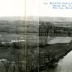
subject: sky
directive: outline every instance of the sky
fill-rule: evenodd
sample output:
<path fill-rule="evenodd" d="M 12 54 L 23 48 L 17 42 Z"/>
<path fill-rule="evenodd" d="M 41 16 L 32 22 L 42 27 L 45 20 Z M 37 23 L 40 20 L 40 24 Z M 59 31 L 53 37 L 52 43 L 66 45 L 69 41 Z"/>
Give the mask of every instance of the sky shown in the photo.
<path fill-rule="evenodd" d="M 15 16 L 19 16 L 23 17 L 25 14 L 25 3 L 24 5 L 25 1 L 26 0 L 0 0 L 0 17 L 8 17 L 12 16 L 10 17 Z"/>
<path fill-rule="evenodd" d="M 20 17 L 29 16 L 38 16 L 42 17 L 43 16 L 56 17 L 72 17 L 72 9 L 53 9 L 51 4 L 49 3 L 52 2 L 72 2 L 72 0 L 0 0 L 0 17 L 4 17 L 17 16 L 22 16 Z"/>
<path fill-rule="evenodd" d="M 52 2 L 72 2 L 72 0 L 26 0 L 26 16 L 38 16 L 43 17 L 41 16 L 45 17 L 43 16 L 56 17 L 72 17 L 72 9 L 53 9 L 51 4 L 49 3 Z M 72 5 L 72 4 L 71 3 L 71 5 Z"/>

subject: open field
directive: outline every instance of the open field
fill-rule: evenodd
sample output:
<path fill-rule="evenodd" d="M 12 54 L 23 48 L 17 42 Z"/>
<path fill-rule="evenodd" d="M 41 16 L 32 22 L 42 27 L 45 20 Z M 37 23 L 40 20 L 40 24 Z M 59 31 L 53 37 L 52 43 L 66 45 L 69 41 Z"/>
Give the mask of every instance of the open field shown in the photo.
<path fill-rule="evenodd" d="M 72 37 L 56 37 L 52 39 L 53 40 L 48 41 L 48 44 L 52 44 L 61 43 L 70 43 L 72 39 Z"/>
<path fill-rule="evenodd" d="M 10 21 L 6 20 L 8 21 L 4 20 L 6 21 L 0 21 L 0 72 L 22 72 L 26 71 L 26 64 L 27 66 L 27 71 L 30 71 L 31 69 L 31 68 L 35 67 L 33 68 L 37 67 L 37 62 L 35 59 L 36 59 L 35 57 L 37 56 L 38 58 L 38 53 L 35 52 L 38 52 L 39 39 L 38 32 L 38 26 L 33 24 L 29 24 L 27 23 L 26 25 L 24 21 Z M 34 64 L 35 62 L 36 64 Z M 34 62 L 31 62 L 32 61 Z"/>
<path fill-rule="evenodd" d="M 11 67 L 13 63 L 13 66 L 11 70 L 10 68 L 9 72 L 11 71 L 12 72 L 14 71 L 12 70 L 16 70 L 16 72 L 26 72 L 24 71 L 31 72 L 38 72 L 39 69 L 40 71 L 50 67 L 51 68 L 55 66 L 55 63 L 56 65 L 58 61 L 65 56 L 68 52 L 72 50 L 72 37 L 64 36 L 66 37 L 62 36 L 39 36 L 39 26 L 36 21 L 35 23 L 32 22 L 25 22 L 27 23 L 26 25 L 24 21 L 16 21 L 12 22 L 11 20 L 11 22 L 5 21 L 3 23 L 3 20 L 0 24 L 0 60 L 6 59 L 7 60 L 3 61 L 7 65 L 8 62 L 12 63 L 10 65 Z M 6 71 L 4 67 L 3 69 L 5 70 L 3 72 L 7 72 L 9 71 L 7 71 Z M 11 44 L 11 41 L 15 41 L 13 42 Z M 0 68 L 2 69 L 1 65 Z M 19 41 L 22 40 L 24 41 Z M 8 70 L 8 68 L 6 69 Z"/>

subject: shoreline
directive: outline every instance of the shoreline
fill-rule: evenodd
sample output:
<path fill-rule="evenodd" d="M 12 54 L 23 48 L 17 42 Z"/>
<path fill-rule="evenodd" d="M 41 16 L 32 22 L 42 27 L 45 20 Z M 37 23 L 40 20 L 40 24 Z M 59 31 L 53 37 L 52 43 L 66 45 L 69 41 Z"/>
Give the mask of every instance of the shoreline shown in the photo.
<path fill-rule="evenodd" d="M 44 62 L 44 63 L 41 63 L 41 67 L 40 67 L 40 70 L 45 70 L 46 68 L 54 68 L 56 64 L 57 65 L 57 63 L 59 62 L 59 60 L 63 59 L 64 56 L 66 56 L 72 50 L 72 45 L 71 44 L 72 44 L 72 41 L 68 44 L 68 43 L 60 44 L 58 43 L 59 44 L 47 45 L 45 47 L 40 47 L 40 52 L 43 53 L 43 51 L 44 51 L 44 55 L 45 55 L 44 60 L 46 59 L 47 61 Z M 40 60 L 42 62 L 43 58 Z M 45 48 L 45 51 L 44 51 Z M 44 68 L 44 69 L 41 69 Z M 47 51 L 45 52 L 45 51 Z M 43 50 L 42 49 L 43 49 Z M 42 68 L 41 68 L 42 67 Z"/>

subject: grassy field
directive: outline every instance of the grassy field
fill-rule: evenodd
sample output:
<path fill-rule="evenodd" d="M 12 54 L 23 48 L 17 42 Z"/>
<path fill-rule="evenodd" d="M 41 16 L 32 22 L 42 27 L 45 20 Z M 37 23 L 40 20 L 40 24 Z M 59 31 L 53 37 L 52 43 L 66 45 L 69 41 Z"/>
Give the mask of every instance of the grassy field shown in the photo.
<path fill-rule="evenodd" d="M 3 20 L 5 21 L 0 21 L 0 72 L 23 72 L 27 70 L 28 71 L 29 71 L 33 68 L 36 68 L 37 67 L 37 61 L 35 57 L 39 58 L 38 57 L 38 53 L 34 52 L 36 51 L 38 52 L 39 39 L 38 32 L 39 32 L 38 27 L 40 26 L 35 25 L 36 22 L 32 24 L 32 21 L 30 25 L 30 22 L 27 22 L 26 25 L 24 21 L 16 21 L 18 20 L 14 21 L 9 21 Z M 22 42 L 17 42 L 9 43 L 13 40 L 26 40 Z M 36 64 L 34 64 L 35 62 Z"/>
<path fill-rule="evenodd" d="M 50 38 L 46 36 L 39 36 L 39 26 L 37 22 L 25 22 L 27 23 L 26 25 L 24 21 L 1 21 L 0 24 L 0 60 L 2 60 L 1 62 L 0 63 L 0 70 L 4 72 L 26 72 L 24 71 L 31 72 L 38 72 L 38 70 L 43 70 L 49 67 L 51 68 L 55 66 L 54 65 L 70 51 L 72 50 L 72 41 L 69 43 L 60 43 L 52 44 L 48 44 L 48 41 L 54 40 L 52 39 L 56 37 L 54 36 L 50 37 Z M 18 42 L 8 43 L 13 40 L 26 40 L 23 42 Z M 1 43 L 4 42 L 6 43 Z M 5 60 L 2 59 L 7 59 Z"/>

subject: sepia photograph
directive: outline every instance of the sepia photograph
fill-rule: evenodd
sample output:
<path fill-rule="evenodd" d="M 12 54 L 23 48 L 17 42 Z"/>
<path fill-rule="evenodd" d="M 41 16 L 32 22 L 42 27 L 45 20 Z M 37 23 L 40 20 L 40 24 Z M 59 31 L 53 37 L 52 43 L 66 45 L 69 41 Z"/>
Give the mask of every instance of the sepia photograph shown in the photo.
<path fill-rule="evenodd" d="M 70 0 L 34 0 L 0 0 L 0 72 L 72 72 L 72 1 Z"/>

